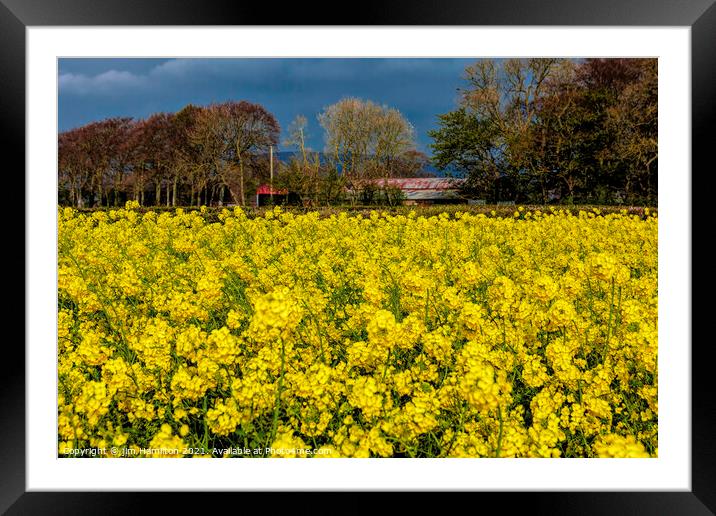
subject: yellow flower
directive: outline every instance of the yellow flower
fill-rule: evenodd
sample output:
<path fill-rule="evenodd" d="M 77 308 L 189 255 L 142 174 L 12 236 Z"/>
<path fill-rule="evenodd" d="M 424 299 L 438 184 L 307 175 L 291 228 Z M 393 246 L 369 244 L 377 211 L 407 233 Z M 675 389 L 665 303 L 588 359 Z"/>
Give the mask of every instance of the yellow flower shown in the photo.
<path fill-rule="evenodd" d="M 601 437 L 595 443 L 593 448 L 598 457 L 607 458 L 649 458 L 650 456 L 642 443 L 637 441 L 634 436 L 630 435 L 626 436 L 622 436 L 614 434 L 608 434 Z"/>
<path fill-rule="evenodd" d="M 58 452 L 115 445 L 151 457 L 190 456 L 355 457 L 642 457 L 658 453 L 658 220 L 652 210 L 641 216 L 611 209 L 500 210 L 468 207 L 404 211 L 373 210 L 369 215 L 272 210 L 210 209 L 139 210 L 138 202 L 130 201 L 121 209 L 86 214 L 70 208 L 58 208 Z"/>

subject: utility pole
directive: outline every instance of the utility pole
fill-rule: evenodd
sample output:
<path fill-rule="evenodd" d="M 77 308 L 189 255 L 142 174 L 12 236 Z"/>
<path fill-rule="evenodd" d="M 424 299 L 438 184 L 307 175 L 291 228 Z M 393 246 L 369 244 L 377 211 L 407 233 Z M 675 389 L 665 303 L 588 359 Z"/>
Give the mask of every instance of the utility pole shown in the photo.
<path fill-rule="evenodd" d="M 271 205 L 273 205 L 273 147 L 271 144 L 270 149 L 270 195 Z"/>

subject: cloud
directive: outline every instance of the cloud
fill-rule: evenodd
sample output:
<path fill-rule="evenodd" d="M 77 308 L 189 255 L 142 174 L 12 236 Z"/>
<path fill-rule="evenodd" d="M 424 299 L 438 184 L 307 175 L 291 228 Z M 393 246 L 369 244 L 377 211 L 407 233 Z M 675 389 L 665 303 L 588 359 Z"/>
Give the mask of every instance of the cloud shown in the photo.
<path fill-rule="evenodd" d="M 64 72 L 59 75 L 59 88 L 61 94 L 80 96 L 112 96 L 132 94 L 153 90 L 157 92 L 165 92 L 178 87 L 205 86 L 213 84 L 220 88 L 229 86 L 238 87 L 259 87 L 269 89 L 281 87 L 281 82 L 287 78 L 298 80 L 314 79 L 321 80 L 335 79 L 346 74 L 340 70 L 329 77 L 330 67 L 323 65 L 319 74 L 305 63 L 300 63 L 282 59 L 228 59 L 180 58 L 161 63 L 144 73 L 139 73 L 113 69 L 97 74 Z"/>
<path fill-rule="evenodd" d="M 212 89 L 218 93 L 222 90 L 237 91 L 275 91 L 300 86 L 304 90 L 341 88 L 349 95 L 351 89 L 391 89 L 399 87 L 407 81 L 437 81 L 441 76 L 454 77 L 458 71 L 450 61 L 435 59 L 371 59 L 245 58 L 179 58 L 163 62 L 143 73 L 112 69 L 96 75 L 84 73 L 62 73 L 59 78 L 60 92 L 74 95 L 113 96 L 124 95 L 151 90 L 157 93 L 181 89 L 198 87 L 205 91 Z"/>
<path fill-rule="evenodd" d="M 133 93 L 146 87 L 147 83 L 146 77 L 126 71 L 111 70 L 92 76 L 82 74 L 66 73 L 59 75 L 59 89 L 61 94 L 90 95 L 102 95 L 129 92 Z"/>
<path fill-rule="evenodd" d="M 160 64 L 149 72 L 148 77 L 154 87 L 165 88 L 171 85 L 183 85 L 187 86 L 214 83 L 220 87 L 230 85 L 234 90 L 251 88 L 260 91 L 270 91 L 283 90 L 297 84 L 308 85 L 323 85 L 332 81 L 359 81 L 369 75 L 369 64 L 337 59 L 272 58 L 217 58 L 213 59 L 195 58 L 179 58 Z"/>
<path fill-rule="evenodd" d="M 149 78 L 160 83 L 180 81 L 185 82 L 193 82 L 211 80 L 232 80 L 248 84 L 264 84 L 268 79 L 279 77 L 285 72 L 286 66 L 284 60 L 276 59 L 254 59 L 246 58 L 242 59 L 220 58 L 178 58 L 158 65 L 149 72 Z"/>

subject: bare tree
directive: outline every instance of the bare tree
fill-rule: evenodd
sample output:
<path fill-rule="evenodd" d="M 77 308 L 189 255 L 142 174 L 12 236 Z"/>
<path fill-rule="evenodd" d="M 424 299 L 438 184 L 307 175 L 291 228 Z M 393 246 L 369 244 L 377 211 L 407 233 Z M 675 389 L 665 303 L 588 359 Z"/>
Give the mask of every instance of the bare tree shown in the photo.
<path fill-rule="evenodd" d="M 613 153 L 626 163 L 625 182 L 626 195 L 632 197 L 635 189 L 650 199 L 656 197 L 658 152 L 657 136 L 658 132 L 658 96 L 657 59 L 644 59 L 636 62 L 634 68 L 638 70 L 638 75 L 620 91 L 617 102 L 608 108 L 608 126 L 616 135 Z"/>
<path fill-rule="evenodd" d="M 543 202 L 546 201 L 545 177 L 547 172 L 527 149 L 535 137 L 531 133 L 537 118 L 540 100 L 544 94 L 547 78 L 554 72 L 559 60 L 552 58 L 530 58 L 528 59 L 509 59 L 498 62 L 492 59 L 482 59 L 466 69 L 465 78 L 470 86 L 462 91 L 461 104 L 471 116 L 484 123 L 496 138 L 492 143 L 495 153 L 504 156 L 503 162 L 509 164 L 510 168 L 506 172 L 510 174 L 517 185 L 524 182 L 536 180 L 541 186 Z"/>
<path fill-rule="evenodd" d="M 415 149 L 415 137 L 412 125 L 396 110 L 357 98 L 345 98 L 326 108 L 318 115 L 318 119 L 325 132 L 326 153 L 333 159 L 335 169 L 344 177 L 349 187 L 355 192 L 369 189 L 373 179 L 392 175 L 395 160 L 407 152 Z"/>
<path fill-rule="evenodd" d="M 287 165 L 282 168 L 286 178 L 285 185 L 289 190 L 298 194 L 303 202 L 307 204 L 317 204 L 321 185 L 321 163 L 318 153 L 314 153 L 307 147 L 306 142 L 308 135 L 308 122 L 305 116 L 299 114 L 290 124 L 287 131 L 287 137 L 283 143 L 286 146 L 296 148 L 300 154 L 300 158 L 292 157 Z"/>
<path fill-rule="evenodd" d="M 79 207 L 84 204 L 82 189 L 86 188 L 93 206 L 102 206 L 106 199 L 106 204 L 110 205 L 109 191 L 115 187 L 115 203 L 117 195 L 116 189 L 124 173 L 126 162 L 123 147 L 132 124 L 130 118 L 111 118 L 89 124 L 61 134 L 58 141 L 59 147 L 58 165 L 61 177 L 66 177 L 74 200 Z"/>
<path fill-rule="evenodd" d="M 382 169 L 382 175 L 390 177 L 394 175 L 394 168 L 396 160 L 407 153 L 415 150 L 415 134 L 413 126 L 406 120 L 398 110 L 384 107 L 379 114 L 377 113 L 373 123 L 375 133 L 371 148 L 375 163 Z"/>
<path fill-rule="evenodd" d="M 172 115 L 165 113 L 157 113 L 144 120 L 140 121 L 134 128 L 131 135 L 131 144 L 133 148 L 135 177 L 134 186 L 134 198 L 144 204 L 145 185 L 153 182 L 155 195 L 154 201 L 157 206 L 161 205 L 162 193 L 162 187 L 174 165 L 175 145 L 173 138 Z"/>
<path fill-rule="evenodd" d="M 190 140 L 202 146 L 204 155 L 211 161 L 214 171 L 222 186 L 227 188 L 234 203 L 246 204 L 246 183 L 256 154 L 267 152 L 270 145 L 277 145 L 280 127 L 274 116 L 261 106 L 244 101 L 238 102 L 231 101 L 220 104 L 214 104 L 199 112 L 194 126 L 190 132 Z"/>
<path fill-rule="evenodd" d="M 89 182 L 91 171 L 83 145 L 83 132 L 81 128 L 71 130 L 60 133 L 58 140 L 58 181 L 60 190 L 66 189 L 70 203 L 79 208 L 84 207 L 84 192 Z"/>

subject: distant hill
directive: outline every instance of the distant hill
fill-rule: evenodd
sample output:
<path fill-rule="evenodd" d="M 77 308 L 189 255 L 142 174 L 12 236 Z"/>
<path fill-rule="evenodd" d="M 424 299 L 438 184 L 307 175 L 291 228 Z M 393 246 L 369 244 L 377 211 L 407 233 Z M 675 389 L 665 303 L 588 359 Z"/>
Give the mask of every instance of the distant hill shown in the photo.
<path fill-rule="evenodd" d="M 300 152 L 296 151 L 281 151 L 273 153 L 275 159 L 284 163 L 288 163 L 292 157 L 296 157 L 300 156 Z M 435 167 L 432 164 L 428 163 L 423 170 L 426 174 L 429 174 L 435 177 L 445 177 L 446 174 Z M 322 164 L 328 163 L 328 156 L 321 152 L 319 152 L 319 158 Z M 311 152 L 312 156 L 315 153 Z"/>

